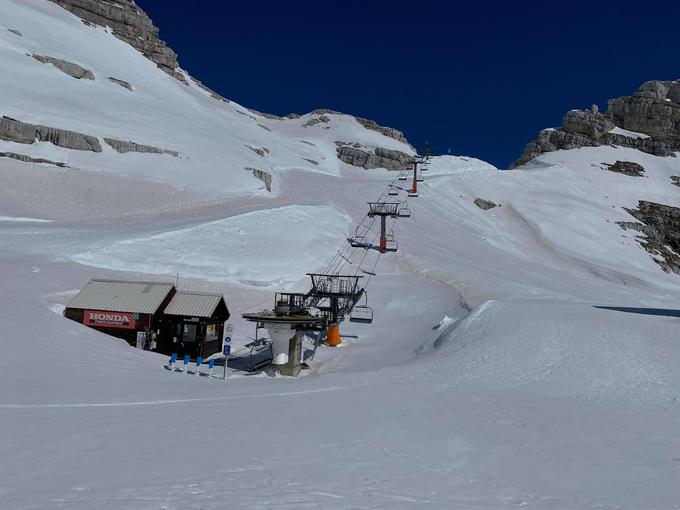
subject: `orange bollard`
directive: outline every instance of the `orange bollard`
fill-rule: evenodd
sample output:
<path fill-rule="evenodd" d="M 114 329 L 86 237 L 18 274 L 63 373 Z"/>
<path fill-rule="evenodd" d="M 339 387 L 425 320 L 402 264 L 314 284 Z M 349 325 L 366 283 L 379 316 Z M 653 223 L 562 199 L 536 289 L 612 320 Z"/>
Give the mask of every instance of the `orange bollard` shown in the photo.
<path fill-rule="evenodd" d="M 338 323 L 334 325 L 329 325 L 327 329 L 327 335 L 326 344 L 330 346 L 337 346 L 342 343 L 340 335 L 340 328 Z"/>

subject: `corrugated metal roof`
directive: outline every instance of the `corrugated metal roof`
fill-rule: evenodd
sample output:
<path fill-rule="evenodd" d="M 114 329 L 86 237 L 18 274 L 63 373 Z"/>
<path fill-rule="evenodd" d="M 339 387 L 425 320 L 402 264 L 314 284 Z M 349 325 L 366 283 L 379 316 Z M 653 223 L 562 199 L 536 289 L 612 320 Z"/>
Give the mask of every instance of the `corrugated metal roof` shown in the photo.
<path fill-rule="evenodd" d="M 173 283 L 161 282 L 142 282 L 110 280 L 92 279 L 72 300 L 67 307 L 72 308 L 111 311 L 145 313 L 152 314 L 156 312 L 168 294 L 174 287 Z"/>
<path fill-rule="evenodd" d="M 176 293 L 164 312 L 167 315 L 191 316 L 208 318 L 212 316 L 219 303 L 223 298 L 222 294 L 217 294 L 194 292 L 187 292 L 181 291 Z"/>

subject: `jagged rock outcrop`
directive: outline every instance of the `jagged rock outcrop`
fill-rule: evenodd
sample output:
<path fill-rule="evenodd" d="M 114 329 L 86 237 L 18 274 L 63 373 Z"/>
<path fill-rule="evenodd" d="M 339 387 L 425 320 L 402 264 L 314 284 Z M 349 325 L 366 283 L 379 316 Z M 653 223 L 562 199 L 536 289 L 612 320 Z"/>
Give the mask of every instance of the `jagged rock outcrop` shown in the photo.
<path fill-rule="evenodd" d="M 130 141 L 126 141 L 110 138 L 104 138 L 104 141 L 116 151 L 122 154 L 130 152 L 157 154 L 169 154 L 175 157 L 179 156 L 179 152 L 141 144 Z"/>
<path fill-rule="evenodd" d="M 494 208 L 498 206 L 499 205 L 491 201 L 480 198 L 476 198 L 473 203 L 478 207 L 483 210 L 489 210 Z"/>
<path fill-rule="evenodd" d="M 50 127 L 25 123 L 3 116 L 0 120 L 0 140 L 8 141 L 26 144 L 32 144 L 37 140 L 51 143 L 57 146 L 70 149 L 98 152 L 102 152 L 101 146 L 97 138 L 95 137 L 71 131 Z"/>
<path fill-rule="evenodd" d="M 641 245 L 651 254 L 654 261 L 662 267 L 665 271 L 680 274 L 680 208 L 646 201 L 638 201 L 638 209 L 624 209 L 641 223 L 631 222 L 617 222 L 622 228 L 635 230 L 643 234 L 637 238 Z"/>
<path fill-rule="evenodd" d="M 95 77 L 92 71 L 74 63 L 61 59 L 55 58 L 50 56 L 33 54 L 32 57 L 36 60 L 44 64 L 51 64 L 64 73 L 76 79 L 81 79 L 94 80 Z"/>
<path fill-rule="evenodd" d="M 129 82 L 112 77 L 108 77 L 109 80 L 114 83 L 130 91 L 134 91 L 132 86 Z"/>
<path fill-rule="evenodd" d="M 373 120 L 360 117 L 354 117 L 355 120 L 366 129 L 372 130 L 399 141 L 413 148 L 413 147 L 406 138 L 404 133 L 394 128 L 382 126 Z M 317 124 L 320 122 L 327 122 L 331 119 L 328 119 L 327 115 L 346 115 L 341 112 L 329 109 L 316 109 L 309 113 L 319 119 L 318 121 L 312 119 L 305 124 L 306 127 Z M 294 114 L 290 114 L 286 118 L 293 118 Z"/>
<path fill-rule="evenodd" d="M 367 129 L 373 130 L 378 132 L 388 137 L 392 138 L 401 142 L 411 147 L 412 146 L 405 137 L 404 133 L 394 128 L 382 126 L 372 120 L 360 117 L 355 117 L 355 120 L 360 124 Z"/>
<path fill-rule="evenodd" d="M 186 83 L 186 78 L 178 69 L 177 55 L 159 37 L 159 31 L 144 11 L 137 6 L 133 0 L 50 0 L 89 23 L 110 27 L 114 35 L 132 46 L 157 65 L 162 70 L 181 81 Z"/>
<path fill-rule="evenodd" d="M 388 170 L 401 171 L 408 169 L 411 165 L 413 161 L 412 156 L 397 150 L 391 150 L 379 147 L 375 148 L 373 152 L 353 146 L 347 145 L 341 145 L 336 148 L 338 158 L 344 162 L 354 166 L 362 167 L 366 169 L 380 168 L 384 168 Z"/>
<path fill-rule="evenodd" d="M 528 144 L 520 158 L 509 167 L 513 168 L 524 164 L 543 153 L 563 149 L 612 145 L 633 148 L 658 156 L 672 156 L 680 150 L 680 81 L 651 81 L 645 83 L 632 95 L 609 100 L 607 112 L 600 113 L 595 105 L 589 110 L 571 110 L 563 119 L 562 127 L 558 129 L 547 129 L 540 132 L 538 139 Z"/>
<path fill-rule="evenodd" d="M 673 184 L 680 187 L 680 176 L 671 176 L 670 178 Z"/>
<path fill-rule="evenodd" d="M 644 168 L 639 164 L 633 162 L 625 161 L 616 161 L 614 164 L 604 163 L 608 170 L 613 172 L 618 173 L 624 174 L 630 176 L 644 176 Z"/>

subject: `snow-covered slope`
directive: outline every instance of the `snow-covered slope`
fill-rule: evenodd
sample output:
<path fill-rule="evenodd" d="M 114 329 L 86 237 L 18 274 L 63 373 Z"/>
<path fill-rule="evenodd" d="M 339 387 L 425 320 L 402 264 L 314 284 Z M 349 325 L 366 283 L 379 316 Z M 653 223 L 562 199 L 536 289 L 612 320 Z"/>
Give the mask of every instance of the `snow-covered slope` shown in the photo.
<path fill-rule="evenodd" d="M 0 141 L 0 152 L 12 152 L 66 164 L 74 170 L 59 170 L 60 174 L 76 174 L 85 184 L 90 182 L 92 172 L 103 172 L 156 183 L 169 195 L 173 190 L 201 193 L 201 200 L 258 192 L 264 184 L 253 175 L 253 169 L 272 174 L 276 190 L 280 173 L 292 170 L 339 175 L 341 163 L 336 156 L 336 141 L 357 142 L 369 147 L 381 147 L 413 153 L 408 145 L 363 127 L 352 116 L 326 113 L 327 122 L 306 124 L 322 115 L 308 114 L 298 118 L 274 119 L 263 117 L 237 104 L 214 99 L 188 76 L 188 86 L 160 70 L 140 53 L 101 27 L 89 26 L 60 7 L 45 0 L 2 0 L 0 26 L 0 72 L 3 76 L 0 114 L 24 122 L 69 130 L 97 137 L 103 148 L 103 153 L 60 148 L 46 141 L 30 145 Z M 76 79 L 53 66 L 36 61 L 31 55 L 45 55 L 70 62 L 92 71 L 95 80 Z M 105 137 L 163 149 L 174 153 L 148 154 L 132 152 L 120 154 L 103 141 Z M 44 169 L 48 183 L 55 180 L 55 169 Z M 131 85 L 131 91 L 108 78 L 125 81 Z M 126 195 L 127 189 L 119 189 L 117 194 Z M 32 179 L 30 186 L 41 186 Z M 178 192 L 172 199 L 182 200 Z"/>
<path fill-rule="evenodd" d="M 635 221 L 623 208 L 635 208 L 639 199 L 677 206 L 680 192 L 669 177 L 680 174 L 680 159 L 651 156 L 631 149 L 600 147 L 546 153 L 516 171 L 500 171 L 472 157 L 435 157 L 416 198 L 407 199 L 413 216 L 391 222 L 400 251 L 382 256 L 360 250 L 348 254 L 347 270 L 376 268 L 367 292 L 376 317 L 372 325 L 343 324 L 343 347 L 319 349 L 304 376 L 297 379 L 235 375 L 226 381 L 167 373 L 163 359 L 64 319 L 58 312 L 91 276 L 172 280 L 180 272 L 180 287 L 224 292 L 234 321 L 234 350 L 243 350 L 253 331 L 240 315 L 272 304 L 274 290 L 306 288 L 305 272 L 323 269 L 365 213 L 365 203 L 383 195 L 395 172 L 354 168 L 337 160 L 335 140 L 409 151 L 403 144 L 360 126 L 352 117 L 328 114 L 330 121 L 303 128 L 313 116 L 286 120 L 264 119 L 232 103 L 220 103 L 166 75 L 104 30 L 87 26 L 49 2 L 0 0 L 1 24 L 24 34 L 0 33 L 3 112 L 12 118 L 178 150 L 181 156 L 105 152 L 83 154 L 49 145 L 6 143 L 4 150 L 69 162 L 70 169 L 0 158 L 0 388 L 0 501 L 9 508 L 129 509 L 306 508 L 675 508 L 679 500 L 680 346 L 677 341 L 679 277 L 665 272 L 619 222 Z M 46 51 L 94 70 L 95 82 L 76 80 L 23 54 Z M 275 175 L 275 193 L 267 193 L 242 167 L 256 164 Z M 611 172 L 604 163 L 635 161 L 646 169 L 643 178 Z M 114 72 L 134 84 L 136 95 L 100 77 Z M 499 205 L 486 211 L 474 204 L 478 197 Z M 89 93 L 110 103 L 76 101 Z M 244 145 L 270 149 L 263 158 Z M 125 55 L 126 64 L 102 55 Z M 82 38 L 71 44 L 60 33 Z"/>

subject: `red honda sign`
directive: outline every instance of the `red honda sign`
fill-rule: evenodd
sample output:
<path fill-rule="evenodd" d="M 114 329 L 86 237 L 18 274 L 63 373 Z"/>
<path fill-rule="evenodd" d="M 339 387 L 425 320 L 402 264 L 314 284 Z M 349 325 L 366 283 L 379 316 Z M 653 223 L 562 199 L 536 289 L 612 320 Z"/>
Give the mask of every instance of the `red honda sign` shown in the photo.
<path fill-rule="evenodd" d="M 135 329 L 136 323 L 132 313 L 122 312 L 110 312 L 85 310 L 83 323 L 87 326 L 93 326 L 128 329 Z"/>

